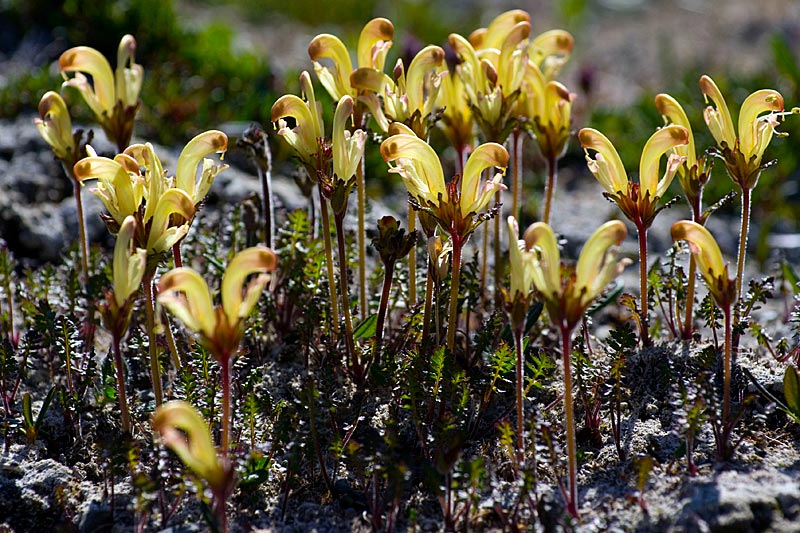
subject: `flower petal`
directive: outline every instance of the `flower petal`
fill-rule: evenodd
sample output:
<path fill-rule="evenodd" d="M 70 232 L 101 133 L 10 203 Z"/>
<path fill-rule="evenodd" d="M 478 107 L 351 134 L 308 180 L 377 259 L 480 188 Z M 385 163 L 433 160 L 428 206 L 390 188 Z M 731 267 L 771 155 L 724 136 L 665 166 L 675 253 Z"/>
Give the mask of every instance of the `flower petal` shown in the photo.
<path fill-rule="evenodd" d="M 157 202 L 153 215 L 152 222 L 149 229 L 148 248 L 148 253 L 161 253 L 165 251 L 164 243 L 158 243 L 161 238 L 170 228 L 169 224 L 171 215 L 176 214 L 180 215 L 187 220 L 191 220 L 194 216 L 195 212 L 195 204 L 185 191 L 175 188 L 170 188 L 163 193 L 159 198 L 149 200 Z"/>
<path fill-rule="evenodd" d="M 688 130 L 688 144 L 684 146 L 679 145 L 674 148 L 674 152 L 679 155 L 687 157 L 686 163 L 686 167 L 690 169 L 696 165 L 696 149 L 693 134 L 689 120 L 682 106 L 671 96 L 662 92 L 655 97 L 655 105 L 659 112 L 668 124 L 672 124 L 682 126 Z"/>
<path fill-rule="evenodd" d="M 395 170 L 403 178 L 409 192 L 423 202 L 430 202 L 439 206 L 439 197 L 446 198 L 446 193 L 443 172 L 438 156 L 429 145 L 414 135 L 402 134 L 390 137 L 383 141 L 380 148 L 381 154 L 386 162 L 396 162 Z"/>
<path fill-rule="evenodd" d="M 196 195 L 197 189 L 196 178 L 197 166 L 203 158 L 212 153 L 223 153 L 227 151 L 228 139 L 223 132 L 216 130 L 210 130 L 196 136 L 186 144 L 178 159 L 175 185 L 186 192 L 197 205 L 203 198 Z"/>
<path fill-rule="evenodd" d="M 366 67 L 375 69 L 379 71 L 383 70 L 387 52 L 392 45 L 394 34 L 394 27 L 390 20 L 383 18 L 374 18 L 367 23 L 362 30 L 358 42 L 357 55 L 357 59 L 359 67 Z"/>
<path fill-rule="evenodd" d="M 582 146 L 586 152 L 586 159 L 589 169 L 604 188 L 611 194 L 616 194 L 621 191 L 626 193 L 628 188 L 628 178 L 622 162 L 615 148 L 607 137 L 597 130 L 590 128 L 584 128 L 579 131 L 578 136 Z M 588 152 L 589 149 L 596 151 L 595 159 L 591 159 Z"/>
<path fill-rule="evenodd" d="M 767 121 L 759 118 L 762 113 L 769 112 L 782 112 L 784 108 L 784 100 L 781 94 L 774 90 L 762 89 L 751 94 L 746 98 L 741 107 L 739 116 L 738 127 L 741 151 L 748 160 L 754 155 L 761 156 L 769 141 L 761 143 L 761 133 L 764 128 L 769 128 L 770 139 L 774 126 Z M 761 153 L 757 153 L 760 146 L 763 146 Z"/>
<path fill-rule="evenodd" d="M 216 490 L 221 490 L 226 482 L 226 473 L 216 454 L 211 438 L 208 425 L 196 409 L 186 402 L 177 400 L 165 403 L 158 408 L 153 415 L 151 422 L 153 429 L 159 432 L 163 443 L 177 455 L 186 466 L 208 482 L 210 486 Z"/>
<path fill-rule="evenodd" d="M 136 41 L 132 35 L 126 34 L 121 40 L 118 49 L 116 73 L 115 71 L 116 92 L 117 98 L 122 101 L 125 106 L 133 106 L 137 104 L 139 94 L 143 80 L 144 72 L 142 65 L 134 63 L 134 56 L 136 48 Z M 130 67 L 127 66 L 130 61 Z"/>
<path fill-rule="evenodd" d="M 494 167 L 501 168 L 504 172 L 508 165 L 509 155 L 504 147 L 496 143 L 484 143 L 476 148 L 468 158 L 464 168 L 464 172 L 461 181 L 461 199 L 462 213 L 466 215 L 472 212 L 481 211 L 491 198 L 484 198 L 481 183 L 481 177 L 484 170 Z"/>
<path fill-rule="evenodd" d="M 98 189 L 107 187 L 112 189 L 109 196 L 100 195 L 106 208 L 115 220 L 121 224 L 126 216 L 134 214 L 139 208 L 130 175 L 119 162 L 103 157 L 87 157 L 77 162 L 73 168 L 73 174 L 78 181 L 84 181 L 88 179 L 98 179 L 102 181 Z"/>
<path fill-rule="evenodd" d="M 127 216 L 121 225 L 116 240 L 112 265 L 113 275 L 114 297 L 118 306 L 122 306 L 139 288 L 145 270 L 147 257 L 146 250 L 133 248 L 133 240 L 136 227 L 136 222 L 134 216 Z"/>
<path fill-rule="evenodd" d="M 627 236 L 627 229 L 622 222 L 615 220 L 605 223 L 596 230 L 585 244 L 580 254 L 576 268 L 576 290 L 581 293 L 581 303 L 583 307 L 588 306 L 622 270 L 627 262 L 616 262 L 608 252 L 612 246 L 619 246 Z"/>
<path fill-rule="evenodd" d="M 537 222 L 528 227 L 524 234 L 525 248 L 530 251 L 537 250 L 532 270 L 534 287 L 547 299 L 557 303 L 562 293 L 560 256 L 557 242 L 552 230 L 548 224 L 541 222 Z"/>
<path fill-rule="evenodd" d="M 708 75 L 703 75 L 700 79 L 700 88 L 705 97 L 707 103 L 709 96 L 717 108 L 708 105 L 704 111 L 704 117 L 709 129 L 716 141 L 718 145 L 726 144 L 728 148 L 734 149 L 736 141 L 736 135 L 730 113 L 722 95 L 714 81 Z"/>
<path fill-rule="evenodd" d="M 245 281 L 251 274 L 273 272 L 277 267 L 277 256 L 271 249 L 261 246 L 246 249 L 238 253 L 230 262 L 222 279 L 221 290 L 222 307 L 230 325 L 235 324 L 241 319 L 248 315 L 260 296 L 263 288 L 269 280 L 268 276 L 258 276 L 255 281 L 248 286 L 245 292 L 244 301 L 242 295 L 242 287 Z"/>
<path fill-rule="evenodd" d="M 350 75 L 353 70 L 352 62 L 346 47 L 338 37 L 330 34 L 319 34 L 309 43 L 308 52 L 320 81 L 335 101 L 340 100 L 342 96 L 347 95 L 356 96 L 349 84 Z M 333 61 L 333 73 L 329 68 L 317 63 L 320 58 L 326 58 Z M 329 76 L 320 75 L 327 71 Z"/>
<path fill-rule="evenodd" d="M 94 49 L 86 46 L 78 46 L 63 52 L 59 59 L 59 67 L 62 72 L 81 72 L 91 74 L 93 82 L 93 93 L 101 110 L 106 112 L 110 115 L 116 103 L 114 76 L 107 60 L 101 53 Z M 102 112 L 98 113 L 93 109 L 98 116 L 102 116 Z M 85 99 L 86 93 L 82 91 Z M 87 104 L 91 104 L 87 99 Z"/>
<path fill-rule="evenodd" d="M 42 137 L 51 147 L 58 158 L 66 162 L 71 162 L 75 150 L 71 119 L 65 103 L 60 95 L 53 91 L 49 91 L 41 98 L 38 108 L 40 118 L 34 119 L 37 129 Z"/>
<path fill-rule="evenodd" d="M 705 227 L 693 221 L 684 220 L 674 223 L 671 229 L 671 234 L 673 241 L 684 240 L 688 242 L 690 250 L 697 264 L 698 268 L 718 303 L 723 303 L 727 295 L 719 291 L 720 281 L 724 284 L 728 283 L 727 265 L 724 263 L 721 251 L 715 239 Z"/>
<path fill-rule="evenodd" d="M 186 267 L 174 268 L 163 275 L 159 279 L 157 299 L 158 303 L 164 306 L 174 315 L 190 330 L 211 338 L 216 330 L 216 318 L 210 291 L 204 279 L 193 269 Z"/>
<path fill-rule="evenodd" d="M 529 59 L 539 67 L 545 77 L 549 80 L 554 78 L 568 60 L 574 45 L 574 37 L 568 32 L 563 30 L 555 29 L 543 33 L 539 35 L 531 41 L 528 52 Z"/>
<path fill-rule="evenodd" d="M 406 94 L 408 98 L 407 114 L 411 116 L 414 112 L 418 110 L 422 113 L 425 100 L 426 76 L 432 71 L 434 71 L 444 63 L 444 50 L 440 47 L 431 45 L 424 48 L 415 56 L 410 65 L 406 77 Z"/>
<path fill-rule="evenodd" d="M 640 172 L 639 179 L 641 194 L 649 193 L 651 200 L 656 198 L 660 190 L 665 191 L 671 181 L 676 169 L 671 172 L 667 172 L 664 183 L 659 183 L 659 170 L 661 157 L 676 146 L 688 144 L 689 136 L 688 130 L 682 126 L 670 125 L 657 130 L 648 140 L 642 151 L 640 162 Z"/>

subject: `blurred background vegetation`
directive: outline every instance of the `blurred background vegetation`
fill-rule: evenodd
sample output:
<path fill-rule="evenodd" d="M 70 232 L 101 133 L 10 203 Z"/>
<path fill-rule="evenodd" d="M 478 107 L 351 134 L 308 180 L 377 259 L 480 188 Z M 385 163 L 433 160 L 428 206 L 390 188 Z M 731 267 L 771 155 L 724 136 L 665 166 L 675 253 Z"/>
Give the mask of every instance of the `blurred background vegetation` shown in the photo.
<path fill-rule="evenodd" d="M 656 92 L 668 92 L 682 103 L 692 119 L 698 147 L 713 145 L 702 118 L 703 101 L 697 82 L 703 72 L 714 77 L 736 116 L 740 102 L 753 90 L 768 87 L 782 91 L 788 109 L 800 103 L 800 2 L 785 0 L 589 0 L 503 2 L 436 0 L 340 0 L 336 2 L 268 0 L 232 0 L 191 2 L 167 0 L 126 0 L 117 2 L 29 0 L 0 0 L 0 119 L 33 112 L 44 91 L 57 88 L 62 80 L 53 63 L 67 47 L 84 44 L 95 48 L 113 60 L 121 35 L 131 32 L 138 42 L 136 61 L 145 67 L 143 106 L 136 135 L 164 144 L 180 144 L 197 132 L 231 122 L 268 121 L 270 106 L 280 94 L 297 91 L 297 74 L 311 67 L 305 48 L 312 37 L 323 31 L 337 34 L 353 49 L 362 25 L 375 15 L 390 18 L 396 27 L 396 37 L 387 66 L 400 57 L 409 57 L 428 42 L 443 45 L 451 31 L 467 35 L 502 11 L 517 7 L 531 12 L 535 34 L 559 26 L 576 37 L 574 56 L 560 77 L 576 95 L 574 128 L 592 125 L 614 141 L 628 169 L 635 171 L 644 142 L 661 121 L 652 103 Z M 774 140 L 766 156 L 780 162 L 764 174 L 755 194 L 755 213 L 762 236 L 756 239 L 762 260 L 770 252 L 766 232 L 797 232 L 800 201 L 800 117 L 788 117 L 782 128 L 790 136 Z M 722 164 L 717 165 L 707 195 L 712 202 L 732 189 Z M 583 154 L 574 140 L 565 161 L 565 181 L 570 179 L 569 166 L 584 179 Z M 87 108 L 72 94 L 71 109 L 78 122 L 91 122 Z M 531 167 L 538 168 L 534 152 Z"/>

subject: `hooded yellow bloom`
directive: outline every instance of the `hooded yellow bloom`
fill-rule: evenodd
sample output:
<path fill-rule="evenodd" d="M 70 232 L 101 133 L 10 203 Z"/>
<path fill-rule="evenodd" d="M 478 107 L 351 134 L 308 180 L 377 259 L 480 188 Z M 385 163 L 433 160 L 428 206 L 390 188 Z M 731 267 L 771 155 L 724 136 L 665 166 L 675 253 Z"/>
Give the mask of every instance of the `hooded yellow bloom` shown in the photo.
<path fill-rule="evenodd" d="M 714 105 L 708 105 L 704 111 L 704 118 L 721 152 L 731 178 L 742 187 L 752 189 L 756 185 L 762 169 L 761 161 L 765 151 L 771 140 L 778 124 L 778 116 L 784 109 L 784 99 L 779 92 L 769 89 L 759 90 L 749 95 L 742 104 L 739 115 L 738 128 L 734 129 L 733 120 L 723 97 L 717 86 L 709 76 L 703 75 L 700 79 L 700 86 L 705 98 L 712 101 Z"/>
<path fill-rule="evenodd" d="M 76 88 L 92 111 L 108 136 L 119 145 L 127 145 L 131 136 L 135 114 L 139 104 L 138 98 L 144 75 L 143 67 L 133 61 L 137 42 L 131 35 L 125 35 L 121 40 L 118 48 L 116 72 L 112 72 L 110 65 L 104 56 L 93 48 L 82 46 L 72 48 L 64 52 L 59 59 L 59 66 L 62 73 L 75 72 L 74 77 L 65 81 L 63 86 Z M 91 85 L 86 75 L 90 75 L 92 79 Z"/>
<path fill-rule="evenodd" d="M 358 90 L 351 82 L 351 75 L 354 69 L 348 50 L 339 38 L 330 34 L 320 34 L 313 39 L 309 45 L 308 52 L 313 62 L 315 71 L 321 83 L 335 101 L 339 101 L 344 96 L 358 97 Z M 392 45 L 394 34 L 393 24 L 387 18 L 374 18 L 364 26 L 360 35 L 357 48 L 358 68 L 369 69 L 382 73 L 387 53 Z M 332 67 L 323 66 L 319 60 L 324 58 L 332 61 Z"/>
<path fill-rule="evenodd" d="M 211 439 L 208 425 L 194 407 L 183 401 L 171 401 L 162 405 L 154 412 L 151 422 L 152 428 L 161 435 L 161 441 L 176 454 L 187 467 L 204 480 L 216 491 L 223 491 L 229 479 L 228 471 L 224 465 L 219 459 Z"/>
<path fill-rule="evenodd" d="M 305 101 L 294 95 L 284 95 L 275 102 L 271 109 L 271 120 L 276 123 L 279 135 L 294 149 L 301 161 L 307 168 L 318 169 L 321 149 L 320 142 L 324 137 L 324 127 L 321 104 L 316 101 L 312 82 L 309 73 L 305 71 L 300 74 L 300 85 Z M 295 123 L 295 127 L 290 128 L 284 118 L 291 117 Z M 309 172 L 311 178 L 316 180 L 316 172 Z"/>
<path fill-rule="evenodd" d="M 512 301 L 518 298 L 527 299 L 533 287 L 534 275 L 534 271 L 533 267 L 536 259 L 536 255 L 532 250 L 528 249 L 524 240 L 520 239 L 519 234 L 519 227 L 517 221 L 514 216 L 509 216 L 507 220 L 509 244 L 510 286 L 510 296 Z"/>
<path fill-rule="evenodd" d="M 72 130 L 72 125 L 69 113 L 65 103 L 60 95 L 53 91 L 49 91 L 41 98 L 38 108 L 40 117 L 34 120 L 37 129 L 44 140 L 50 145 L 58 159 L 71 165 L 75 157 L 75 142 Z"/>
<path fill-rule="evenodd" d="M 441 118 L 437 123 L 447 137 L 453 147 L 460 152 L 472 147 L 474 140 L 474 125 L 472 113 L 469 103 L 464 84 L 460 77 L 445 70 L 440 77 L 440 88 L 437 94 L 436 107 L 442 109 Z"/>
<path fill-rule="evenodd" d="M 524 233 L 525 249 L 536 253 L 531 266 L 533 284 L 545 300 L 552 321 L 570 329 L 575 326 L 589 306 L 602 292 L 624 269 L 631 261 L 626 258 L 617 261 L 617 251 L 612 247 L 620 245 L 627 235 L 627 229 L 621 221 L 610 221 L 598 228 L 584 245 L 574 271 L 562 269 L 557 241 L 550 226 L 542 222 L 534 223 Z"/>
<path fill-rule="evenodd" d="M 136 222 L 134 216 L 127 216 L 124 220 L 117 235 L 114 252 L 112 269 L 113 275 L 114 299 L 120 308 L 139 288 L 145 271 L 147 255 L 146 250 L 135 247 L 134 236 L 136 229 Z"/>
<path fill-rule="evenodd" d="M 386 133 L 391 122 L 398 122 L 406 124 L 421 138 L 426 137 L 430 117 L 435 107 L 441 76 L 437 71 L 444 63 L 444 50 L 437 46 L 427 46 L 417 53 L 406 72 L 402 59 L 399 58 L 393 71 L 394 80 L 381 71 L 371 68 L 360 68 L 352 73 L 350 80 L 352 85 L 363 93 L 358 99 L 365 104 L 381 129 Z"/>
<path fill-rule="evenodd" d="M 528 120 L 532 131 L 544 155 L 549 158 L 559 158 L 565 151 L 569 137 L 571 122 L 571 108 L 574 95 L 562 84 L 554 80 L 547 81 L 538 66 L 529 60 L 526 70 L 526 74 L 522 84 L 522 91 L 518 104 L 518 115 Z"/>
<path fill-rule="evenodd" d="M 460 60 L 460 64 L 456 66 L 456 73 L 462 80 L 477 122 L 484 134 L 490 139 L 502 142 L 507 135 L 506 128 L 519 93 L 528 60 L 527 44 L 530 31 L 530 19 L 526 12 L 515 10 L 500 15 L 484 30 L 475 30 L 468 40 L 457 34 L 451 34 L 448 39 L 450 45 Z"/>
<path fill-rule="evenodd" d="M 496 191 L 506 189 L 502 182 L 502 172 L 497 173 L 485 183 L 481 183 L 481 174 L 486 169 L 497 167 L 504 171 L 508 164 L 509 156 L 505 148 L 495 143 L 486 143 L 476 148 L 470 156 L 465 166 L 463 176 L 458 176 L 446 186 L 440 160 L 434 150 L 426 143 L 414 135 L 405 133 L 391 136 L 382 143 L 380 149 L 384 160 L 391 164 L 390 171 L 401 176 L 411 196 L 420 208 L 429 212 L 450 235 L 464 238 L 470 234 L 481 221 L 475 217 L 487 208 Z"/>
<path fill-rule="evenodd" d="M 90 148 L 90 155 L 74 165 L 74 174 L 79 181 L 98 179 L 98 186 L 90 191 L 100 198 L 114 223 L 109 227 L 115 231 L 129 215 L 137 218 L 140 225 L 137 234 L 137 246 L 145 248 L 150 256 L 157 255 L 168 250 L 185 236 L 199 204 L 205 196 L 215 176 L 227 167 L 203 158 L 211 153 L 226 151 L 228 138 L 221 132 L 213 130 L 200 134 L 190 141 L 179 156 L 175 178 L 168 178 L 160 161 L 149 143 L 132 145 L 112 159 L 97 156 Z M 197 167 L 203 159 L 199 180 L 196 176 Z"/>
<path fill-rule="evenodd" d="M 186 267 L 176 268 L 164 274 L 160 279 L 157 300 L 185 324 L 187 328 L 199 334 L 202 341 L 216 358 L 221 359 L 232 356 L 238 349 L 244 330 L 244 321 L 251 312 L 269 279 L 268 273 L 277 269 L 277 257 L 271 249 L 264 247 L 252 247 L 239 252 L 229 263 L 221 282 L 221 306 L 214 306 L 210 289 L 201 276 L 193 269 Z M 244 287 L 244 283 L 253 273 L 258 275 Z"/>
<path fill-rule="evenodd" d="M 587 166 L 606 191 L 608 197 L 615 201 L 626 216 L 638 226 L 640 222 L 645 228 L 649 227 L 658 211 L 657 202 L 665 193 L 685 158 L 675 153 L 668 155 L 665 173 L 659 180 L 660 159 L 676 147 L 688 144 L 689 132 L 683 126 L 671 125 L 658 130 L 649 138 L 643 149 L 640 161 L 639 184 L 630 183 L 620 157 L 610 140 L 597 130 L 586 128 L 579 131 L 578 137 L 586 153 Z M 594 158 L 589 154 L 591 149 L 594 153 Z"/>
<path fill-rule="evenodd" d="M 671 229 L 671 235 L 674 241 L 686 240 L 689 245 L 690 250 L 705 281 L 712 295 L 719 306 L 724 307 L 731 305 L 735 302 L 737 295 L 736 280 L 729 277 L 727 264 L 723 260 L 720 248 L 710 232 L 704 226 L 692 221 L 685 220 L 674 223 Z"/>
<path fill-rule="evenodd" d="M 662 93 L 655 96 L 655 105 L 667 124 L 672 124 L 684 127 L 688 133 L 688 144 L 675 146 L 672 152 L 686 159 L 678 170 L 678 179 L 691 204 L 697 203 L 698 208 L 702 189 L 710 177 L 710 161 L 704 156 L 697 159 L 694 137 L 687 115 L 681 105 L 670 95 Z"/>

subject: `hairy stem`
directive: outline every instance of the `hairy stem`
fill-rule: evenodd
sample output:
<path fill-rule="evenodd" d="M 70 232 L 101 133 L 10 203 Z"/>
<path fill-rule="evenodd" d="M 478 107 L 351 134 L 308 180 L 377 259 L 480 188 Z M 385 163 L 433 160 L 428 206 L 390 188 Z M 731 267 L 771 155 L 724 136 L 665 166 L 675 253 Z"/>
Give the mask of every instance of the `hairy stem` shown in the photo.
<path fill-rule="evenodd" d="M 366 193 L 365 172 L 365 158 L 362 156 L 360 164 L 356 167 L 356 185 L 358 209 L 358 223 L 357 240 L 358 256 L 359 298 L 360 315 L 363 320 L 369 315 L 369 305 L 367 297 L 366 266 L 366 243 L 365 214 Z"/>
<path fill-rule="evenodd" d="M 221 450 L 223 458 L 227 457 L 229 450 L 230 443 L 231 419 L 231 414 L 230 369 L 230 358 L 229 354 L 224 354 L 219 360 L 221 371 L 222 401 L 222 423 Z"/>
<path fill-rule="evenodd" d="M 545 205 L 544 209 L 543 220 L 546 224 L 550 224 L 550 217 L 557 179 L 558 163 L 557 157 L 551 154 L 548 158 L 548 178 L 545 193 Z"/>
<path fill-rule="evenodd" d="M 340 290 L 342 301 L 342 310 L 345 321 L 345 339 L 347 351 L 348 364 L 355 368 L 361 364 L 357 359 L 357 355 L 355 350 L 353 329 L 349 301 L 349 296 L 347 268 L 347 260 L 345 247 L 344 222 L 344 210 L 342 213 L 334 215 L 334 221 L 336 228 L 338 251 L 338 258 L 340 277 Z"/>
<path fill-rule="evenodd" d="M 432 266 L 429 257 L 428 262 L 428 269 L 426 281 L 426 293 L 423 314 L 423 319 L 422 342 L 423 344 L 427 342 L 430 334 L 432 305 L 433 300 L 434 282 L 431 270 Z"/>
<path fill-rule="evenodd" d="M 742 204 L 741 221 L 739 245 L 738 249 L 737 272 L 736 286 L 737 292 L 737 301 L 741 300 L 742 286 L 748 236 L 751 204 L 751 189 L 744 187 L 742 189 Z"/>
<path fill-rule="evenodd" d="M 145 309 L 149 343 L 149 352 L 151 379 L 155 400 L 155 406 L 158 407 L 163 403 L 163 397 L 156 335 L 155 330 L 155 320 L 153 290 L 153 275 L 145 275 L 142 282 L 145 299 Z"/>
<path fill-rule="evenodd" d="M 524 320 L 523 323 L 514 329 L 514 336 L 516 355 L 516 400 L 517 422 L 517 463 L 521 466 L 523 462 L 524 452 L 524 441 L 523 437 L 524 429 L 524 414 L 523 410 L 524 406 L 524 366 L 523 341 Z"/>
<path fill-rule="evenodd" d="M 456 330 L 458 322 L 458 299 L 461 270 L 460 272 L 463 243 L 460 236 L 454 234 L 452 237 L 452 278 L 450 296 L 449 315 L 449 319 L 447 335 L 447 347 L 451 354 L 455 352 L 455 342 Z"/>
<path fill-rule="evenodd" d="M 417 303 L 416 286 L 416 246 L 413 246 L 408 255 L 408 285 L 409 307 L 413 307 Z M 411 234 L 416 228 L 416 212 L 409 203 L 408 210 L 408 234 Z"/>
<path fill-rule="evenodd" d="M 522 153 L 523 135 L 518 128 L 513 131 L 511 139 L 512 147 L 512 198 L 511 215 L 518 219 L 520 218 L 519 213 L 520 201 L 522 194 L 522 185 L 521 181 L 522 175 Z"/>
<path fill-rule="evenodd" d="M 318 187 L 319 192 L 320 208 L 322 228 L 326 258 L 327 273 L 329 289 L 329 295 L 331 314 L 332 326 L 331 330 L 332 334 L 332 338 L 335 342 L 338 336 L 339 321 L 338 300 L 336 289 L 336 280 L 335 280 L 329 217 L 326 200 L 322 192 L 321 183 Z"/>
<path fill-rule="evenodd" d="M 564 376 L 564 397 L 566 432 L 567 443 L 569 490 L 567 505 L 567 511 L 574 518 L 579 518 L 577 506 L 577 452 L 572 395 L 572 378 L 570 358 L 571 354 L 571 328 L 562 323 L 560 326 L 562 341 Z"/>
<path fill-rule="evenodd" d="M 74 194 L 76 202 L 80 246 L 81 250 L 81 268 L 83 283 L 88 283 L 89 277 L 89 259 L 88 244 L 83 206 L 81 194 L 81 185 L 79 181 L 72 176 L 72 171 L 67 171 L 68 175 L 72 177 Z M 68 167 L 64 166 L 65 170 Z"/>
<path fill-rule="evenodd" d="M 117 375 L 117 393 L 119 400 L 121 415 L 121 421 L 123 432 L 127 434 L 131 434 L 131 425 L 127 399 L 123 361 L 122 360 L 120 345 L 120 336 L 114 333 L 113 340 L 114 361 Z"/>
<path fill-rule="evenodd" d="M 641 305 L 641 331 L 640 333 L 643 345 L 648 345 L 650 341 L 648 329 L 649 328 L 648 311 L 648 287 L 647 248 L 647 229 L 638 223 L 637 230 L 639 243 L 640 261 L 640 283 Z"/>
<path fill-rule="evenodd" d="M 381 355 L 381 350 L 383 338 L 383 333 L 385 321 L 388 310 L 388 306 L 394 271 L 394 263 L 390 262 L 385 265 L 385 272 L 376 324 L 376 335 L 373 359 L 375 363 L 380 363 Z"/>

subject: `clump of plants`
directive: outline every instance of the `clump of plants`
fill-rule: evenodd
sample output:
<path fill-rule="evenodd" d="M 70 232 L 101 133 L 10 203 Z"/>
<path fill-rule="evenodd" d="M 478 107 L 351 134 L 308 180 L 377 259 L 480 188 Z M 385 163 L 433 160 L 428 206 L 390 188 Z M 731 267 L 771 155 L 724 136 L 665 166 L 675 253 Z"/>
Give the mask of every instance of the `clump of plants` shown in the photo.
<path fill-rule="evenodd" d="M 768 165 L 761 162 L 785 114 L 783 98 L 776 90 L 756 91 L 742 105 L 736 130 L 719 88 L 705 75 L 699 89 L 713 102 L 701 112 L 717 145 L 699 153 L 686 111 L 673 97 L 661 93 L 654 103 L 668 124 L 656 125 L 641 151 L 638 181 L 631 180 L 613 143 L 597 129 L 583 128 L 575 136 L 586 154 L 585 178 L 593 175 L 637 232 L 639 255 L 627 257 L 628 226 L 621 220 L 599 220 L 574 262 L 558 230 L 564 215 L 553 211 L 559 162 L 573 139 L 571 109 L 576 96 L 556 79 L 575 42 L 564 29 L 532 35 L 529 13 L 513 9 L 465 37 L 453 32 L 447 42 L 460 61 L 451 69 L 440 46 L 426 46 L 407 64 L 399 58 L 389 74 L 383 69 L 396 32 L 390 20 L 377 18 L 364 25 L 354 59 L 338 36 L 323 33 L 312 40 L 308 51 L 319 83 L 331 98 L 321 99 L 309 72 L 299 75 L 301 95 L 284 95 L 270 103 L 276 143 L 289 145 L 309 209 L 288 213 L 272 201 L 270 136 L 255 126 L 236 143 L 250 152 L 263 187 L 260 201 L 205 213 L 203 200 L 226 165 L 208 156 L 226 153 L 229 137 L 214 128 L 189 139 L 169 170 L 149 142 L 131 144 L 142 110 L 148 107 L 144 67 L 134 62 L 135 37 L 121 37 L 115 71 L 100 52 L 84 46 L 66 50 L 59 61 L 65 88 L 77 88 L 115 153 L 97 154 L 93 131 L 73 131 L 69 107 L 55 90 L 43 95 L 36 126 L 74 184 L 80 228 L 84 226 L 79 190 L 92 180 L 105 209 L 102 219 L 117 241 L 111 257 L 90 244 L 82 230 L 78 249 L 63 264 L 20 274 L 9 251 L 0 249 L 0 378 L 6 447 L 47 437 L 43 414 L 57 404 L 72 446 L 80 447 L 92 430 L 122 443 L 108 448 L 110 477 L 123 475 L 135 497 L 129 505 L 136 528 L 169 527 L 182 505 L 217 531 L 249 527 L 260 519 L 241 510 L 277 492 L 273 521 L 285 521 L 294 501 L 332 502 L 359 511 L 375 531 L 416 526 L 419 515 L 431 502 L 444 529 L 519 529 L 581 524 L 593 504 L 578 497 L 592 444 L 614 444 L 620 468 L 635 480 L 639 506 L 653 458 L 633 460 L 623 441 L 634 428 L 622 421 L 641 386 L 631 385 L 630 361 L 676 341 L 689 348 L 708 341 L 719 379 L 691 375 L 709 386 L 671 386 L 681 406 L 674 422 L 686 437 L 689 474 L 697 473 L 697 462 L 734 463 L 750 412 L 737 375 L 736 352 L 767 290 L 742 296 L 751 193 Z M 704 224 L 716 207 L 703 209 L 703 189 L 711 177 L 712 157 L 723 161 L 742 201 L 737 272 L 733 277 L 714 237 Z M 669 199 L 669 187 L 677 175 L 689 206 L 685 219 L 671 226 L 670 272 L 680 271 L 686 289 L 649 266 L 647 234 L 664 208 L 684 209 Z M 405 219 L 378 212 L 371 230 L 366 183 L 390 175 L 399 176 L 408 205 Z M 523 210 L 526 199 L 541 194 L 525 181 L 522 166 L 526 138 L 547 161 L 542 217 Z M 54 385 L 32 417 L 33 368 L 46 368 Z M 785 411 L 798 417 L 797 371 L 785 359 Z M 619 276 L 638 258 L 638 295 L 624 294 Z M 706 457 L 697 452 L 705 423 L 713 431 L 716 454 Z M 511 481 L 506 497 L 485 508 L 498 480 Z M 437 128 L 453 146 L 450 152 L 430 143 Z M 364 161 L 375 153 L 386 163 L 380 175 Z M 679 245 L 685 241 L 691 254 L 684 274 Z M 601 336 L 597 323 L 613 329 Z"/>

